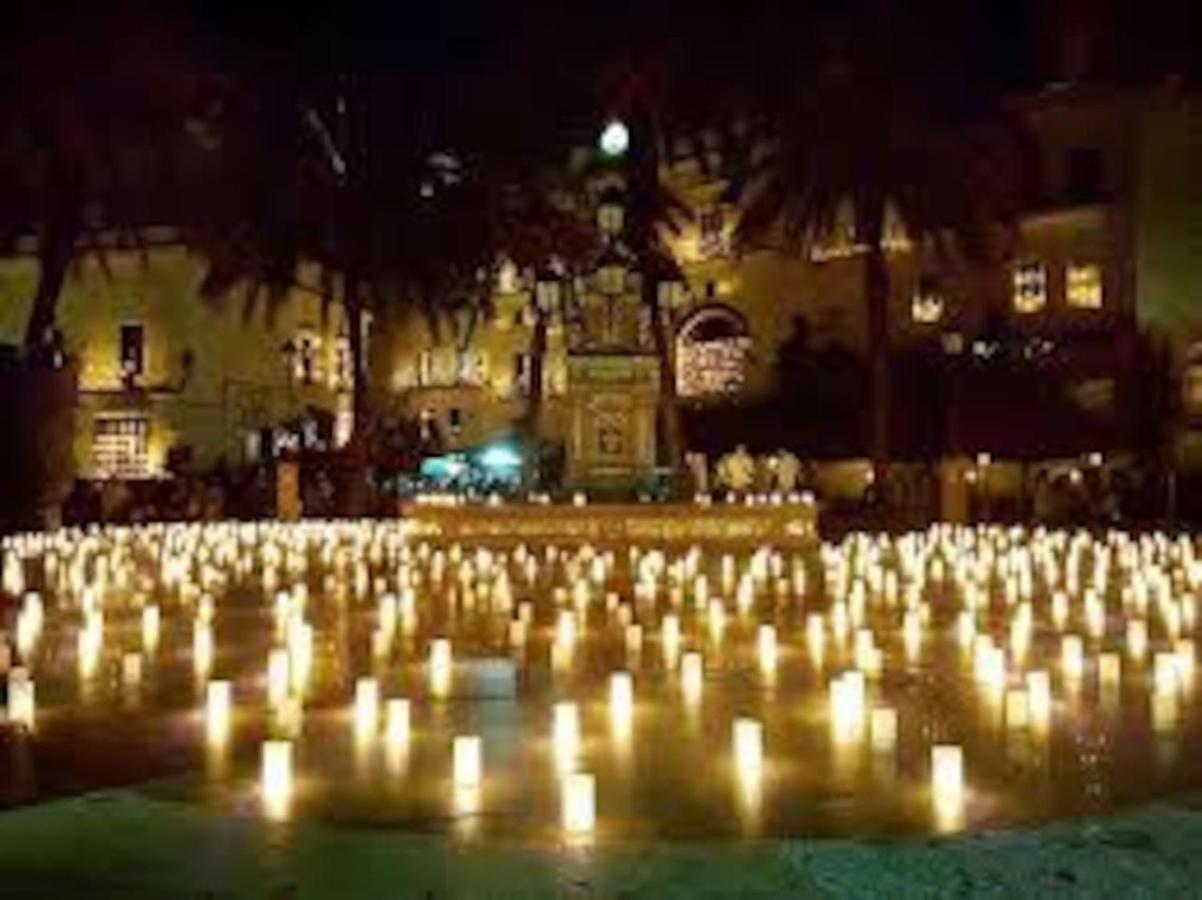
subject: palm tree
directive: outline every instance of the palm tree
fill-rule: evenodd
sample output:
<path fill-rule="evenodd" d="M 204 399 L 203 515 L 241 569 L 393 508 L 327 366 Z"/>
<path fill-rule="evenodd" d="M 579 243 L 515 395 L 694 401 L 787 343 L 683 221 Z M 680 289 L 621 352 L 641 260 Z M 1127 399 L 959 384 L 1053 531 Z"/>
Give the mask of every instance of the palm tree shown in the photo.
<path fill-rule="evenodd" d="M 178 166 L 196 94 L 197 75 L 184 62 L 193 60 L 195 48 L 172 31 L 146 23 L 123 30 L 129 23 L 111 22 L 123 39 L 110 44 L 90 33 L 84 37 L 61 22 L 34 37 L 10 32 L 0 96 L 0 192 L 6 198 L 0 222 L 0 242 L 9 247 L 32 235 L 40 271 L 25 330 L 25 350 L 35 354 L 55 325 L 57 301 L 72 265 L 81 254 L 94 254 L 107 269 L 106 249 L 114 243 L 144 250 L 146 228 L 171 222 L 181 200 L 178 190 Z"/>
<path fill-rule="evenodd" d="M 869 450 L 878 486 L 886 486 L 890 453 L 890 269 L 885 245 L 887 221 L 897 215 L 913 248 L 980 259 L 996 248 L 997 224 L 1011 221 L 1021 205 L 1020 142 L 1008 123 L 966 90 L 968 68 L 955 68 L 947 59 L 961 44 L 948 35 L 918 35 L 907 21 L 878 4 L 869 4 L 865 15 L 818 31 L 813 42 L 788 58 L 805 60 L 794 70 L 777 76 L 791 79 L 779 105 L 768 111 L 770 153 L 750 166 L 732 188 L 744 207 L 737 235 L 746 247 L 779 236 L 786 246 L 802 249 L 829 236 L 847 211 L 853 219 L 855 244 L 862 252 L 870 387 Z"/>

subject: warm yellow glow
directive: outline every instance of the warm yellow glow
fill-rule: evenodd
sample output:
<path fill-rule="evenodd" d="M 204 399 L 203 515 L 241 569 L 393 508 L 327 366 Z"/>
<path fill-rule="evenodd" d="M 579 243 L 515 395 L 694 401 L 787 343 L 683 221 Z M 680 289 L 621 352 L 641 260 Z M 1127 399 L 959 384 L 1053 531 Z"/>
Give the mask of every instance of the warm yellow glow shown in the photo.
<path fill-rule="evenodd" d="M 269 654 L 267 676 L 267 693 L 269 705 L 278 710 L 287 698 L 289 689 L 289 659 L 287 651 L 281 648 L 276 648 L 271 650 Z"/>
<path fill-rule="evenodd" d="M 1080 309 L 1100 309 L 1103 304 L 1103 284 L 1101 267 L 1095 263 L 1070 263 L 1065 269 L 1065 295 L 1068 306 Z"/>
<path fill-rule="evenodd" d="M 452 675 L 452 652 L 451 643 L 448 638 L 435 638 L 430 642 L 429 663 L 429 681 L 431 693 L 439 697 L 444 697 L 449 693 Z"/>
<path fill-rule="evenodd" d="M 1126 643 L 1128 652 L 1132 659 L 1139 661 L 1146 658 L 1148 643 L 1147 623 L 1140 619 L 1134 619 L 1127 622 Z"/>
<path fill-rule="evenodd" d="M 746 717 L 738 717 L 733 724 L 733 752 L 736 769 L 741 778 L 758 778 L 762 772 L 763 760 L 763 725 L 758 720 Z"/>
<path fill-rule="evenodd" d="M 932 766 L 931 783 L 933 794 L 938 797 L 951 798 L 958 798 L 962 796 L 964 788 L 963 763 L 963 754 L 961 746 L 948 744 L 934 745 L 931 750 L 931 762 Z"/>
<path fill-rule="evenodd" d="M 155 605 L 148 605 L 142 611 L 141 629 L 143 650 L 149 655 L 156 653 L 159 641 L 161 624 L 159 607 Z"/>
<path fill-rule="evenodd" d="M 1084 674 L 1084 650 L 1082 638 L 1078 635 L 1065 635 L 1062 640 L 1061 662 L 1063 675 L 1069 683 L 1078 683 Z"/>
<path fill-rule="evenodd" d="M 35 696 L 34 683 L 26 669 L 22 667 L 15 667 L 8 674 L 8 685 L 7 711 L 9 723 L 32 732 L 35 724 Z"/>
<path fill-rule="evenodd" d="M 670 613 L 664 615 L 661 625 L 661 640 L 666 664 L 673 665 L 679 653 L 680 643 L 680 621 L 676 614 Z"/>
<path fill-rule="evenodd" d="M 610 679 L 610 713 L 613 730 L 616 737 L 624 739 L 629 737 L 633 716 L 634 690 L 632 675 L 628 672 L 614 672 Z"/>
<path fill-rule="evenodd" d="M 456 735 L 453 742 L 453 778 L 456 788 L 474 788 L 480 785 L 482 778 L 482 742 L 480 737 L 476 735 Z"/>
<path fill-rule="evenodd" d="M 379 684 L 375 678 L 369 677 L 360 677 L 356 682 L 354 705 L 354 724 L 356 736 L 361 740 L 373 738 L 378 730 L 380 698 Z"/>
<path fill-rule="evenodd" d="M 759 668 L 765 676 L 773 676 L 776 670 L 778 658 L 776 628 L 770 624 L 761 624 L 757 631 L 757 653 Z"/>
<path fill-rule="evenodd" d="M 206 678 L 212 666 L 214 648 L 212 626 L 198 619 L 194 622 L 193 641 L 193 661 L 195 674 L 199 678 Z"/>
<path fill-rule="evenodd" d="M 555 704 L 553 710 L 553 729 L 552 736 L 553 750 L 557 769 L 562 776 L 575 770 L 580 749 L 581 735 L 579 713 L 578 707 L 574 702 L 562 701 Z"/>
<path fill-rule="evenodd" d="M 691 651 L 683 655 L 681 661 L 681 684 L 682 694 L 687 704 L 694 705 L 700 700 L 704 673 L 702 656 L 699 652 Z"/>
<path fill-rule="evenodd" d="M 1050 682 L 1050 677 L 1048 671 L 1038 670 L 1029 672 L 1026 679 L 1027 683 L 1028 705 L 1031 723 L 1036 729 L 1046 730 L 1050 722 L 1052 711 L 1052 702 Z"/>
<path fill-rule="evenodd" d="M 207 738 L 211 744 L 222 744 L 228 739 L 231 721 L 232 689 L 230 682 L 226 680 L 212 680 L 207 684 L 205 706 L 205 721 Z"/>
<path fill-rule="evenodd" d="M 293 789 L 293 747 L 291 742 L 286 740 L 265 740 L 261 748 L 261 791 L 264 811 L 268 818 L 276 820 L 286 818 L 290 808 Z"/>
<path fill-rule="evenodd" d="M 897 710 L 887 707 L 873 708 L 870 724 L 872 748 L 879 753 L 889 753 L 894 750 L 897 739 Z"/>
<path fill-rule="evenodd" d="M 564 830 L 573 835 L 592 832 L 595 827 L 596 811 L 596 793 L 595 777 L 592 773 L 574 772 L 565 776 L 562 781 L 562 820 Z"/>
<path fill-rule="evenodd" d="M 385 734 L 388 745 L 393 748 L 399 748 L 407 745 L 410 739 L 411 725 L 411 713 L 409 700 L 396 698 L 387 700 L 385 710 Z"/>

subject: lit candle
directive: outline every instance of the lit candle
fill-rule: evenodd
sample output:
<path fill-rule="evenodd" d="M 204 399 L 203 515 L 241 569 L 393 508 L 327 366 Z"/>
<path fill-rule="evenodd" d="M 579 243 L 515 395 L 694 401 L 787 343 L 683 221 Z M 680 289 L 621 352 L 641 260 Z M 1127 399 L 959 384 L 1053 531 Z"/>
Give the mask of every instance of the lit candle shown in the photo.
<path fill-rule="evenodd" d="M 223 743 L 228 736 L 230 724 L 231 700 L 231 685 L 229 681 L 223 680 L 210 680 L 206 691 L 205 714 L 206 732 L 211 743 Z"/>
<path fill-rule="evenodd" d="M 763 740 L 763 729 L 760 721 L 747 717 L 738 717 L 733 724 L 733 751 L 736 768 L 741 778 L 757 778 L 762 770 L 763 754 L 762 744 Z"/>
<path fill-rule="evenodd" d="M 759 667 L 764 674 L 769 676 L 774 674 L 777 666 L 777 637 L 775 627 L 771 624 L 760 624 L 757 633 L 757 646 Z"/>
<path fill-rule="evenodd" d="M 944 744 L 933 746 L 931 751 L 932 769 L 932 792 L 938 799 L 959 799 L 963 792 L 963 757 L 962 748 L 957 745 Z"/>
<path fill-rule="evenodd" d="M 481 738 L 476 735 L 456 735 L 453 742 L 453 775 L 454 783 L 457 788 L 475 788 L 480 785 L 482 774 L 482 745 Z"/>
<path fill-rule="evenodd" d="M 155 605 L 148 605 L 142 611 L 142 642 L 144 650 L 148 655 L 153 655 L 157 648 L 159 640 L 161 623 L 159 607 Z"/>
<path fill-rule="evenodd" d="M 887 707 L 873 708 L 870 723 L 872 749 L 879 753 L 891 753 L 895 747 L 897 736 L 897 710 Z"/>
<path fill-rule="evenodd" d="M 562 785 L 562 818 L 564 830 L 572 835 L 590 834 L 595 826 L 596 808 L 595 787 L 595 777 L 592 773 L 576 772 L 564 777 Z"/>
<path fill-rule="evenodd" d="M 394 748 L 406 745 L 409 740 L 411 728 L 411 713 L 409 699 L 389 699 L 386 704 L 386 738 L 389 745 Z"/>
<path fill-rule="evenodd" d="M 681 685 L 684 698 L 689 705 L 695 705 L 699 700 L 702 692 L 703 676 L 703 662 L 700 652 L 691 651 L 684 654 L 681 661 Z"/>
<path fill-rule="evenodd" d="M 35 722 L 35 698 L 34 683 L 29 676 L 28 670 L 22 667 L 15 667 L 8 674 L 8 694 L 7 707 L 9 722 L 32 732 Z"/>
<path fill-rule="evenodd" d="M 287 816 L 293 788 L 293 769 L 292 742 L 284 740 L 268 740 L 263 742 L 261 753 L 261 788 L 265 813 L 271 819 L 281 819 Z"/>
<path fill-rule="evenodd" d="M 552 738 L 557 767 L 562 775 L 574 770 L 580 743 L 580 726 L 578 709 L 575 703 L 568 701 L 555 703 L 553 710 L 553 731 Z"/>
<path fill-rule="evenodd" d="M 610 712 L 615 734 L 621 737 L 628 736 L 633 714 L 633 680 L 630 672 L 616 672 L 611 675 L 610 684 Z"/>
<path fill-rule="evenodd" d="M 446 638 L 436 638 L 431 641 L 429 659 L 429 675 L 431 692 L 437 696 L 444 696 L 449 692 L 452 668 L 452 652 L 450 640 Z"/>
<path fill-rule="evenodd" d="M 379 709 L 379 686 L 377 680 L 371 677 L 360 677 L 356 683 L 354 706 L 354 719 L 356 735 L 361 739 L 366 739 L 375 735 L 378 727 Z"/>
<path fill-rule="evenodd" d="M 289 680 L 289 659 L 287 651 L 281 648 L 275 648 L 270 651 L 268 662 L 267 683 L 268 702 L 272 707 L 279 708 L 288 696 Z"/>

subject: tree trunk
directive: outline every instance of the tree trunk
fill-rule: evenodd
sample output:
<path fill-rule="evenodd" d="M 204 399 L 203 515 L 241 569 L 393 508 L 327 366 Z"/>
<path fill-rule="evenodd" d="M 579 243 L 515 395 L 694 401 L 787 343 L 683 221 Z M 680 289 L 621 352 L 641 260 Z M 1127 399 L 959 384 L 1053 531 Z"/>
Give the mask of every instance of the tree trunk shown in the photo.
<path fill-rule="evenodd" d="M 363 303 L 361 284 L 356 274 L 349 274 L 345 276 L 344 307 L 348 330 L 348 339 L 352 372 L 352 427 L 347 449 L 351 465 L 351 471 L 348 495 L 348 513 L 354 516 L 361 515 L 366 511 L 367 473 L 369 460 L 368 409 L 368 388 L 366 350 L 363 332 Z"/>
<path fill-rule="evenodd" d="M 889 321 L 890 279 L 886 258 L 881 246 L 882 216 L 872 216 L 864 235 L 868 245 L 865 267 L 865 295 L 867 307 L 867 335 L 868 339 L 870 410 L 869 435 L 869 450 L 878 497 L 884 497 L 888 487 L 890 455 L 890 389 L 891 385 Z"/>
<path fill-rule="evenodd" d="M 524 432 L 525 444 L 523 461 L 524 479 L 528 490 L 541 489 L 542 444 L 545 437 L 545 421 L 544 370 L 548 330 L 547 313 L 535 305 L 535 317 L 528 357 L 528 397 Z"/>
<path fill-rule="evenodd" d="M 652 329 L 656 351 L 660 362 L 659 407 L 660 427 L 663 443 L 661 458 L 674 474 L 682 471 L 684 452 L 684 435 L 676 382 L 676 350 L 674 329 L 670 311 L 661 309 L 657 299 L 649 307 L 655 320 Z"/>
<path fill-rule="evenodd" d="M 27 355 L 35 356 L 45 344 L 48 333 L 55 325 L 57 304 L 73 255 L 77 230 L 71 222 L 64 220 L 48 224 L 40 237 L 38 248 L 39 276 L 26 328 L 24 343 Z"/>

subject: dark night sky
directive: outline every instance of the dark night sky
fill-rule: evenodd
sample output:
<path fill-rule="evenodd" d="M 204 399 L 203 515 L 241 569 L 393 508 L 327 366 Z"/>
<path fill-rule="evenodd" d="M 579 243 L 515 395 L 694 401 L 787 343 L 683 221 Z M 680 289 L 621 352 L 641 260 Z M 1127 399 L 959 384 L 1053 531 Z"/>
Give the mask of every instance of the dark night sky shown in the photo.
<path fill-rule="evenodd" d="M 873 0 L 746 0 L 717 4 L 624 0 L 590 3 L 559 0 L 427 0 L 423 2 L 342 2 L 278 4 L 208 0 L 114 2 L 73 6 L 42 0 L 16 0 L 0 14 L 0 39 L 20 64 L 30 33 L 55 36 L 118 55 L 130 32 L 160 28 L 199 48 L 198 58 L 216 59 L 218 66 L 251 52 L 267 59 L 298 59 L 332 67 L 401 68 L 429 73 L 490 71 L 504 64 L 554 72 L 552 61 L 584 70 L 627 54 L 646 61 L 669 52 L 690 58 L 712 88 L 746 61 L 769 55 L 784 60 L 821 21 Z M 968 81 L 986 91 L 1022 89 L 1064 76 L 1074 36 L 1092 48 L 1085 76 L 1157 77 L 1176 72 L 1197 78 L 1202 57 L 1192 0 L 899 0 L 894 4 L 921 34 L 955 34 L 943 46 L 958 45 Z M 61 59 L 39 61 L 68 68 L 77 62 L 67 50 Z"/>

